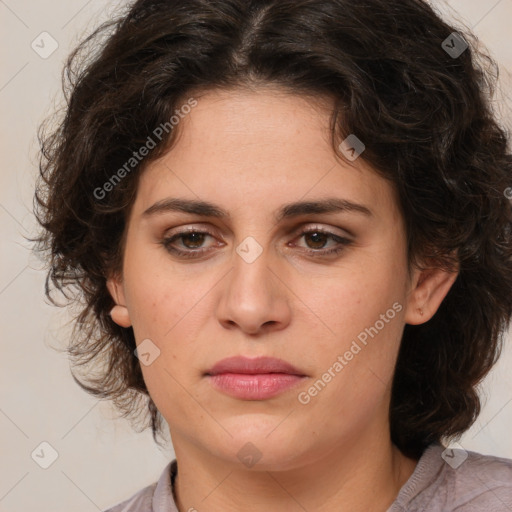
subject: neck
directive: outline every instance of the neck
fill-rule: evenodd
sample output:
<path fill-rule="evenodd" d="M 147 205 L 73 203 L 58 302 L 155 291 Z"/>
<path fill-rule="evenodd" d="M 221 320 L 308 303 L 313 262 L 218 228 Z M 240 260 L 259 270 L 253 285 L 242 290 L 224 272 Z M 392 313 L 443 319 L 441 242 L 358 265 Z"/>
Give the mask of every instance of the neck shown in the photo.
<path fill-rule="evenodd" d="M 236 512 L 240 510 L 251 512 L 262 512 L 272 510 L 331 512 L 385 512 L 395 499 L 400 489 L 411 475 L 417 462 L 404 456 L 391 442 L 367 442 L 345 442 L 343 446 L 333 447 L 321 456 L 308 456 L 285 470 L 261 470 L 245 468 L 238 462 L 223 459 L 204 452 L 182 438 L 173 436 L 178 464 L 178 472 L 175 482 L 175 493 L 176 503 L 180 512 L 207 510 L 211 512 Z"/>

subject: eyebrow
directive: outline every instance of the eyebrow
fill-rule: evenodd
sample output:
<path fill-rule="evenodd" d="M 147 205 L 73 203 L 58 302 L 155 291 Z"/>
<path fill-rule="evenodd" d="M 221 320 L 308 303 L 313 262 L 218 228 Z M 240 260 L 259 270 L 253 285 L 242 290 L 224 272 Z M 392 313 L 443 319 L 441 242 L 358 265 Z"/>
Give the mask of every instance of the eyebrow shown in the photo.
<path fill-rule="evenodd" d="M 320 200 L 297 202 L 287 204 L 282 206 L 275 215 L 276 222 L 291 218 L 309 214 L 317 214 L 347 212 L 353 212 L 362 214 L 369 217 L 373 216 L 373 213 L 367 206 L 344 199 L 338 198 L 328 198 Z M 207 217 L 212 217 L 224 219 L 231 219 L 229 212 L 214 204 L 206 201 L 177 198 L 167 198 L 157 202 L 143 212 L 143 217 L 170 212 L 179 212 L 192 214 Z"/>

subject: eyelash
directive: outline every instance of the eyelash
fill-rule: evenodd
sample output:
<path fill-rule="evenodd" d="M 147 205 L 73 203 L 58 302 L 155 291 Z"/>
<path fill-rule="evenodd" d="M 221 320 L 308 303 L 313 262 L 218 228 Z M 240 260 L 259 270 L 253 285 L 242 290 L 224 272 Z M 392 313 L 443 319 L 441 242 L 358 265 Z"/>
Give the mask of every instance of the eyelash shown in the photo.
<path fill-rule="evenodd" d="M 344 251 L 346 247 L 350 245 L 352 241 L 325 230 L 317 228 L 303 231 L 297 236 L 299 238 L 309 234 L 316 233 L 324 234 L 342 246 L 329 249 L 321 249 L 317 250 L 311 249 L 302 249 L 309 255 L 315 257 L 324 257 L 333 255 L 337 255 Z M 197 234 L 213 236 L 210 232 L 191 228 L 193 229 L 180 232 L 168 237 L 164 238 L 161 243 L 167 251 L 179 257 L 186 258 L 196 258 L 209 251 L 209 249 L 190 250 L 184 251 L 171 246 L 174 241 L 190 234 Z"/>

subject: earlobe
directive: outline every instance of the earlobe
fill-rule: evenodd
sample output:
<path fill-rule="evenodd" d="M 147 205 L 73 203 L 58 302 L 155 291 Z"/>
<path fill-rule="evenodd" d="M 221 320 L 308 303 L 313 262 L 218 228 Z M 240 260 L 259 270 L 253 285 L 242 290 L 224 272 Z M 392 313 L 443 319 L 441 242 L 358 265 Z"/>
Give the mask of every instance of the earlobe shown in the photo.
<path fill-rule="evenodd" d="M 431 319 L 437 311 L 443 300 L 456 280 L 458 275 L 458 271 L 449 272 L 445 270 L 437 268 L 431 268 L 420 271 L 417 271 L 414 281 L 415 285 L 410 292 L 404 320 L 408 324 L 415 325 L 424 323 Z"/>
<path fill-rule="evenodd" d="M 129 312 L 126 306 L 124 292 L 122 283 L 116 278 L 109 278 L 107 281 L 107 288 L 116 304 L 109 313 L 115 323 L 122 327 L 129 327 L 132 325 L 130 319 Z"/>

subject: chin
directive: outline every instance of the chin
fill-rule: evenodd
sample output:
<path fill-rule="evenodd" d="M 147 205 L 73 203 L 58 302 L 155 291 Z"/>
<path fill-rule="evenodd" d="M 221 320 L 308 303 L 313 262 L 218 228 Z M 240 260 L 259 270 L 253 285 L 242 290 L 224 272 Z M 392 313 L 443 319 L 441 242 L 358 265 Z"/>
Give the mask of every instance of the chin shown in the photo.
<path fill-rule="evenodd" d="M 252 417 L 250 428 L 245 429 L 243 425 L 232 422 L 221 422 L 234 437 L 222 436 L 227 443 L 219 450 L 217 445 L 217 456 L 224 459 L 228 462 L 245 465 L 248 470 L 261 471 L 283 471 L 297 466 L 302 453 L 306 447 L 302 438 L 294 429 L 293 433 L 283 425 L 279 425 L 279 421 L 274 418 L 270 421 L 264 419 L 260 421 Z"/>

